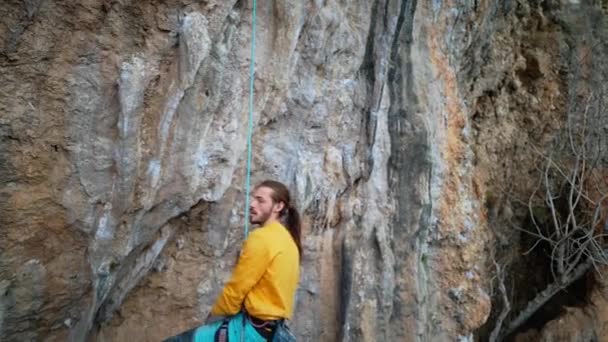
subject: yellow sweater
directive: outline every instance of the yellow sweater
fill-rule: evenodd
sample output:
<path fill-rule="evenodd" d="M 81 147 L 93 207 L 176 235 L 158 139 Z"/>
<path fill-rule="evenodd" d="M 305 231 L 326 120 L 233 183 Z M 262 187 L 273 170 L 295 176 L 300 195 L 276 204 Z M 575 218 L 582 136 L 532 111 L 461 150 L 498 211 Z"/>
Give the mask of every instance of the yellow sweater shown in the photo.
<path fill-rule="evenodd" d="M 290 319 L 293 313 L 294 299 L 299 277 L 299 253 L 296 245 L 287 229 L 279 223 L 275 221 L 253 231 L 246 240 L 237 264 L 229 281 L 224 288 L 211 311 L 212 315 L 235 315 L 244 306 L 249 314 L 260 319 L 271 320 L 285 318 Z"/>

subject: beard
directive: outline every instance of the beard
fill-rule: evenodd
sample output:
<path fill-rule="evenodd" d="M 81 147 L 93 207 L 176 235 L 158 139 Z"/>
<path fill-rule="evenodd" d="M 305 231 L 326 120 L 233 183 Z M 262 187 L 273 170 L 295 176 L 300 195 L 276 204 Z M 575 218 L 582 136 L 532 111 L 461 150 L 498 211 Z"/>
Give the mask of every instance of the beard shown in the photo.
<path fill-rule="evenodd" d="M 256 215 L 250 215 L 250 223 L 260 225 L 267 221 L 271 215 L 271 212 L 269 211 L 267 212 L 263 212 Z"/>

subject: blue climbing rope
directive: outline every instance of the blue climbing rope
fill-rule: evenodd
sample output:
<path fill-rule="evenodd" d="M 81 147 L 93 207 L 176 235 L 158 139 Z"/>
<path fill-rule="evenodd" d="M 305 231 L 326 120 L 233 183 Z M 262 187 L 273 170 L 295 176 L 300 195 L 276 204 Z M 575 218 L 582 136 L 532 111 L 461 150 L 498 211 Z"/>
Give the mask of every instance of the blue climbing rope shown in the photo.
<path fill-rule="evenodd" d="M 249 100 L 248 132 L 247 137 L 247 155 L 246 178 L 246 182 L 245 186 L 246 190 L 245 207 L 245 237 L 247 237 L 249 232 L 250 190 L 252 155 L 252 142 L 253 126 L 254 96 L 254 86 L 255 64 L 255 45 L 256 23 L 256 9 L 257 5 L 256 0 L 253 0 L 251 45 L 250 68 Z"/>

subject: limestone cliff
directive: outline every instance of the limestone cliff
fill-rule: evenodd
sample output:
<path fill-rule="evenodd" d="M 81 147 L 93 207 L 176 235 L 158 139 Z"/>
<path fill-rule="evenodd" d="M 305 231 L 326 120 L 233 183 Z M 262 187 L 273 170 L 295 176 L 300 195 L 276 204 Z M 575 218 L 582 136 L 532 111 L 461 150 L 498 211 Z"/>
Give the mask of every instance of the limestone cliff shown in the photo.
<path fill-rule="evenodd" d="M 296 318 L 291 324 L 301 341 L 472 341 L 491 317 L 493 225 L 509 217 L 509 207 L 501 201 L 501 188 L 524 193 L 534 184 L 535 157 L 526 151 L 526 144 L 545 146 L 564 124 L 572 56 L 582 54 L 586 44 L 573 44 L 582 33 L 597 38 L 604 25 L 600 5 L 590 1 L 461 0 L 445 1 L 387 0 L 315 1 L 258 1 L 253 156 L 253 182 L 272 177 L 289 184 L 305 219 L 303 272 L 297 296 Z M 155 341 L 200 324 L 229 274 L 243 238 L 244 194 L 251 0 L 98 1 L 4 0 L 0 7 L 0 340 L 5 341 Z M 574 25 L 593 15 L 598 25 Z"/>

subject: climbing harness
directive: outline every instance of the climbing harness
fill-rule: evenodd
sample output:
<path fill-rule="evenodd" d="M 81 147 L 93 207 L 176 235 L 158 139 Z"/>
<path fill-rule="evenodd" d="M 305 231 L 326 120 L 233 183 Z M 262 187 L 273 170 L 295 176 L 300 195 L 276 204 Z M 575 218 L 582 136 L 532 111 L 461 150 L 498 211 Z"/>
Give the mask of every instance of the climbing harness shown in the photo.
<path fill-rule="evenodd" d="M 228 337 L 229 331 L 228 332 L 229 323 L 229 319 L 225 319 L 220 326 L 216 332 L 214 338 L 214 342 L 226 342 L 228 341 Z"/>
<path fill-rule="evenodd" d="M 246 239 L 248 235 L 249 230 L 250 192 L 252 149 L 253 118 L 254 104 L 254 87 L 255 65 L 255 46 L 256 24 L 256 11 L 257 5 L 256 0 L 253 0 L 252 21 L 251 47 L 250 66 L 249 100 L 248 130 L 247 137 L 247 154 L 246 177 L 246 182 L 245 186 L 246 190 L 245 199 L 245 218 L 244 216 L 245 225 L 244 234 Z"/>

